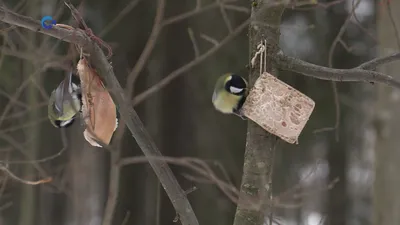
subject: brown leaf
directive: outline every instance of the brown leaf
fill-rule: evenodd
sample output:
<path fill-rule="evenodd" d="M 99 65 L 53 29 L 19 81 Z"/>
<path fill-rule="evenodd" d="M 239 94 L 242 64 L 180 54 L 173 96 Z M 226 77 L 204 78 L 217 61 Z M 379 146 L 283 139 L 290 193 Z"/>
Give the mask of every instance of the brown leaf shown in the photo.
<path fill-rule="evenodd" d="M 116 107 L 109 93 L 104 86 L 100 78 L 94 69 L 90 68 L 86 59 L 83 58 L 78 62 L 77 67 L 78 73 L 81 81 L 82 99 L 83 104 L 82 108 L 82 112 L 86 127 L 84 134 L 85 139 L 93 146 L 101 147 L 98 141 L 108 145 L 110 142 L 113 134 L 118 125 L 118 122 L 116 116 Z"/>

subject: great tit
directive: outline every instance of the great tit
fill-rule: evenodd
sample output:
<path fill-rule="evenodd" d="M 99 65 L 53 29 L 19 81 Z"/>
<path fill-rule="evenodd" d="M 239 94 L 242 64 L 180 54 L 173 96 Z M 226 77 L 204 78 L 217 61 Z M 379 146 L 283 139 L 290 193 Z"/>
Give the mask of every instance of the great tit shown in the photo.
<path fill-rule="evenodd" d="M 73 75 L 71 71 L 65 78 L 51 94 L 49 101 L 48 108 L 48 117 L 52 125 L 58 128 L 64 128 L 68 127 L 73 124 L 76 116 L 81 110 L 82 104 L 82 97 L 79 83 L 72 80 Z"/>
<path fill-rule="evenodd" d="M 226 114 L 234 114 L 244 119 L 245 118 L 240 111 L 242 106 L 245 101 L 248 94 L 248 84 L 246 80 L 242 77 L 236 74 L 232 73 L 228 73 L 221 76 L 217 81 L 215 85 L 214 92 L 212 98 L 212 102 L 215 108 L 219 111 Z"/>

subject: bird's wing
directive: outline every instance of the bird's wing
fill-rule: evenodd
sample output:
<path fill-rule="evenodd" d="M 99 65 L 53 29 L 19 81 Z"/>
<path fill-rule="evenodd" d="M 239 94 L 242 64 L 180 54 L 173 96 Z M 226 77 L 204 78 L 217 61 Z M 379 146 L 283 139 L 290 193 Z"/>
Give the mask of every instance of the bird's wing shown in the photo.
<path fill-rule="evenodd" d="M 59 114 L 62 114 L 65 100 L 66 101 L 70 101 L 73 99 L 66 99 L 68 98 L 72 98 L 71 95 L 73 89 L 72 88 L 72 70 L 59 85 L 56 89 L 55 92 L 55 107 L 58 111 Z"/>
<path fill-rule="evenodd" d="M 66 80 L 68 80 L 68 93 L 72 93 L 74 90 L 72 84 L 72 69 L 68 75 L 67 74 Z"/>

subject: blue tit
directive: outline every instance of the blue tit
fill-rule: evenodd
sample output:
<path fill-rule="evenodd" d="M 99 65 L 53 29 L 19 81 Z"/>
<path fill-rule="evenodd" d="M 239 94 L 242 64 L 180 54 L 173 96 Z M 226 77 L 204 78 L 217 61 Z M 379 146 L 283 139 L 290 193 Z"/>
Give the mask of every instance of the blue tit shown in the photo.
<path fill-rule="evenodd" d="M 212 98 L 212 102 L 215 108 L 219 111 L 226 114 L 234 114 L 244 119 L 246 118 L 241 114 L 240 110 L 242 106 L 245 101 L 248 94 L 248 84 L 246 80 L 242 77 L 236 74 L 228 73 L 221 76 L 217 81 L 215 85 L 214 92 Z"/>
<path fill-rule="evenodd" d="M 82 97 L 80 88 L 79 84 L 73 82 L 72 79 L 73 75 L 71 71 L 65 78 L 51 94 L 49 101 L 48 108 L 48 117 L 53 126 L 60 128 L 65 128 L 73 124 L 76 116 L 81 110 L 82 104 Z"/>

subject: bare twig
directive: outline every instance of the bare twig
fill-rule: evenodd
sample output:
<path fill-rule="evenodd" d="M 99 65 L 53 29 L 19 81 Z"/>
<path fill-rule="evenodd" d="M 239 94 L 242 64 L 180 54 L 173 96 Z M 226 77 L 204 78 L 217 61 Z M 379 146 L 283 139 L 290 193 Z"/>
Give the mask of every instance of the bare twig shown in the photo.
<path fill-rule="evenodd" d="M 43 163 L 54 159 L 62 155 L 66 150 L 68 146 L 68 143 L 66 135 L 64 130 L 61 130 L 61 139 L 63 144 L 63 148 L 55 154 L 54 154 L 50 156 L 39 159 L 18 160 L 2 161 L 0 161 L 0 163 L 5 164 L 11 165 L 12 164 L 32 164 Z M 4 137 L 9 142 L 12 144 L 14 141 L 8 136 L 3 136 L 1 132 L 0 131 L 0 136 Z M 20 150 L 24 149 L 19 145 L 15 146 L 18 148 L 19 146 Z"/>
<path fill-rule="evenodd" d="M 400 90 L 400 82 L 394 78 L 388 75 L 374 71 L 366 70 L 357 67 L 350 69 L 335 69 L 317 65 L 309 63 L 299 59 L 284 55 L 282 52 L 275 57 L 275 59 L 280 68 L 305 75 L 313 77 L 318 79 L 335 81 L 346 82 L 358 82 L 362 81 L 367 82 L 373 82 L 382 83 L 392 87 L 399 88 Z M 398 60 L 398 56 L 394 58 L 392 54 L 389 59 L 381 59 L 377 62 L 372 62 L 374 67 L 393 61 Z M 365 62 L 366 66 L 372 65 L 369 62 Z"/>
<path fill-rule="evenodd" d="M 356 68 L 367 70 L 373 70 L 377 68 L 379 66 L 385 64 L 390 63 L 394 61 L 400 60 L 400 53 L 395 53 L 393 54 L 373 59 L 367 62 L 363 63 Z"/>
<path fill-rule="evenodd" d="M 353 3 L 351 12 L 350 12 L 341 28 L 340 29 L 331 46 L 329 50 L 328 57 L 328 65 L 329 67 L 333 67 L 333 55 L 335 50 L 338 43 L 342 43 L 342 44 L 346 49 L 346 45 L 342 39 L 342 37 L 347 28 L 351 21 L 351 19 L 355 13 L 356 8 L 357 8 L 361 1 L 362 0 L 355 0 L 357 1 L 354 5 L 354 1 L 351 3 Z M 336 141 L 339 141 L 339 137 L 340 115 L 340 105 L 336 83 L 332 81 L 331 83 L 333 94 L 335 106 L 335 115 L 336 115 L 334 128 L 335 132 L 335 137 Z"/>
<path fill-rule="evenodd" d="M 187 174 L 182 174 L 185 178 L 192 181 L 206 183 L 215 184 L 232 202 L 237 203 L 239 194 L 239 192 L 229 181 L 227 182 L 220 179 L 216 175 L 205 160 L 200 159 L 191 157 L 169 157 L 164 156 L 160 157 L 150 157 L 154 160 L 161 160 L 174 165 L 183 166 L 190 169 L 198 174 L 198 176 L 191 175 Z M 118 165 L 122 166 L 139 163 L 144 163 L 148 158 L 144 157 L 136 156 L 121 159 Z M 259 208 L 258 200 L 246 197 L 241 200 L 246 203 L 246 208 Z"/>
<path fill-rule="evenodd" d="M 227 26 L 227 27 L 230 34 L 233 30 L 233 29 L 227 14 L 226 11 L 225 7 L 224 9 L 224 4 L 222 0 L 217 0 L 217 1 L 220 5 L 220 11 L 226 26 Z"/>
<path fill-rule="evenodd" d="M 368 29 L 363 26 L 361 22 L 358 18 L 357 14 L 354 14 L 353 16 L 354 20 L 354 24 L 355 24 L 365 33 L 373 40 L 374 40 L 375 43 L 378 43 L 378 41 L 374 35 L 373 36 L 372 32 L 368 31 Z"/>
<path fill-rule="evenodd" d="M 223 7 L 227 9 L 229 9 L 235 11 L 242 12 L 247 14 L 250 13 L 250 10 L 247 8 L 239 6 L 233 5 L 224 4 L 224 6 Z"/>
<path fill-rule="evenodd" d="M 131 72 L 129 74 L 127 80 L 127 96 L 131 97 L 133 94 L 133 86 L 135 82 L 147 61 L 155 45 L 162 28 L 162 24 L 161 23 L 163 19 L 164 15 L 165 5 L 165 0 L 158 0 L 156 15 L 154 20 L 154 24 L 150 35 L 144 48 L 140 56 Z"/>
<path fill-rule="evenodd" d="M 104 36 L 118 24 L 124 16 L 128 14 L 141 0 L 132 0 L 128 5 L 124 7 L 122 11 L 118 13 L 118 15 L 108 24 L 107 24 L 105 28 L 100 32 L 99 37 L 103 37 Z"/>
<path fill-rule="evenodd" d="M 1 180 L 0 193 L 0 197 L 3 197 L 5 191 L 8 183 L 10 179 L 9 180 L 9 176 L 3 176 L 5 177 Z M 6 155 L 5 159 L 6 157 L 6 160 L 8 160 L 10 155 L 7 151 Z"/>
<path fill-rule="evenodd" d="M 34 72 L 30 77 L 30 79 L 28 79 L 24 80 L 22 84 L 17 88 L 17 90 L 12 97 L 11 97 L 9 102 L 5 107 L 1 116 L 0 117 L 0 128 L 8 112 L 12 109 L 12 105 L 19 97 L 32 81 L 31 77 L 42 72 L 46 70 L 47 68 L 48 67 L 44 66 L 42 68 Z"/>
<path fill-rule="evenodd" d="M 209 4 L 205 6 L 199 7 L 198 3 L 195 8 L 189 12 L 183 13 L 179 15 L 168 18 L 162 22 L 162 26 L 164 26 L 179 22 L 185 19 L 187 19 L 195 15 L 202 13 L 206 11 L 220 7 L 220 3 L 216 1 L 216 2 Z M 225 0 L 224 3 L 234 2 L 236 0 Z"/>
<path fill-rule="evenodd" d="M 170 83 L 173 80 L 184 73 L 205 60 L 211 55 L 215 53 L 217 51 L 223 46 L 243 31 L 248 25 L 250 20 L 246 20 L 246 21 L 236 28 L 234 30 L 231 34 L 227 36 L 216 46 L 210 49 L 205 53 L 201 55 L 197 58 L 188 63 L 184 66 L 174 71 L 168 75 L 156 84 L 152 86 L 145 91 L 136 96 L 133 101 L 133 104 L 136 105 L 143 101 L 146 98 L 152 94 L 153 94 Z"/>
<path fill-rule="evenodd" d="M 311 10 L 319 8 L 327 9 L 334 6 L 346 1 L 347 0 L 334 0 L 326 3 L 317 1 L 319 2 L 316 4 L 310 4 L 315 6 L 305 7 L 295 7 L 294 10 L 300 11 L 304 11 Z"/>
<path fill-rule="evenodd" d="M 1 170 L 7 174 L 12 178 L 15 180 L 25 184 L 32 185 L 36 185 L 51 182 L 52 180 L 52 178 L 50 177 L 42 179 L 35 181 L 30 181 L 20 178 L 11 172 L 6 166 L 0 165 L 0 170 Z"/>
<path fill-rule="evenodd" d="M 388 0 L 386 3 L 386 6 L 388 14 L 392 27 L 393 27 L 396 39 L 397 47 L 399 51 L 400 49 L 400 35 L 399 31 L 397 27 L 396 21 L 394 20 L 391 8 L 391 4 Z"/>
<path fill-rule="evenodd" d="M 130 216 L 130 212 L 128 211 L 125 216 L 121 224 L 122 225 L 126 225 L 129 220 Z"/>
<path fill-rule="evenodd" d="M 188 28 L 188 33 L 192 43 L 195 55 L 195 58 L 198 58 L 200 54 L 200 50 L 199 50 L 198 46 L 193 30 L 190 28 Z"/>
<path fill-rule="evenodd" d="M 192 187 L 185 191 L 186 196 L 187 195 L 197 190 L 198 188 L 196 186 L 192 186 Z"/>
<path fill-rule="evenodd" d="M 211 43 L 215 46 L 216 46 L 220 43 L 218 41 L 211 37 L 205 34 L 201 34 L 200 37 L 207 41 Z"/>
<path fill-rule="evenodd" d="M 194 9 L 200 9 L 202 5 L 202 4 L 201 0 L 196 0 L 196 8 Z"/>
<path fill-rule="evenodd" d="M 94 34 L 92 30 L 87 25 L 80 13 L 70 2 L 64 1 L 65 5 L 70 9 L 72 15 L 79 25 L 79 26 L 83 27 L 84 31 L 88 37 L 92 40 L 97 44 L 102 47 L 106 48 L 108 52 L 107 59 L 110 59 L 112 55 L 112 48 L 105 42 Z"/>

